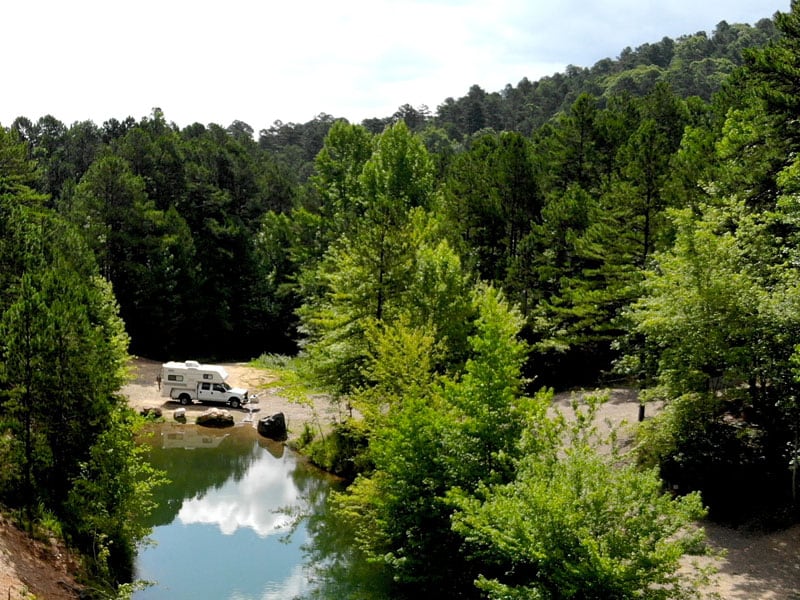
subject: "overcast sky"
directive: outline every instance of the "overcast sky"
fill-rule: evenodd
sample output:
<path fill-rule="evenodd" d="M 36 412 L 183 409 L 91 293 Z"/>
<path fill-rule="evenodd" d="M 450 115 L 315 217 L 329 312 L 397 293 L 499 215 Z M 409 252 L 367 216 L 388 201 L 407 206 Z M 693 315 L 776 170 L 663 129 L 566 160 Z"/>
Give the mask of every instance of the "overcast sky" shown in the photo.
<path fill-rule="evenodd" d="M 426 105 L 433 111 L 448 97 L 461 98 L 474 83 L 491 93 L 527 77 L 532 80 L 561 71 L 569 64 L 588 67 L 604 57 L 616 58 L 622 49 L 705 30 L 710 35 L 718 22 L 751 23 L 789 9 L 788 0 L 280 0 L 5 0 L 0 7 L 0 54 L 2 81 L 0 124 L 8 126 L 18 115 L 34 120 L 49 113 L 67 124 L 88 119 L 100 125 L 109 118 L 143 117 L 159 106 L 167 119 L 182 127 L 195 122 L 228 125 L 236 119 L 248 123 L 257 132 L 276 121 L 304 123 L 322 112 L 359 122 L 365 118 L 390 116 L 401 104 Z"/>

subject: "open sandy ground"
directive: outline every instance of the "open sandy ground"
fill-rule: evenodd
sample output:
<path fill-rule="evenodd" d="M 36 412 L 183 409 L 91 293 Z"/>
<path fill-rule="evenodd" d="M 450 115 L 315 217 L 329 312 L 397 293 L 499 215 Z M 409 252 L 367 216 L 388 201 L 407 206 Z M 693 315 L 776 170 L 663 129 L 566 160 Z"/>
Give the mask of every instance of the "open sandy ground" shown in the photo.
<path fill-rule="evenodd" d="M 724 600 L 800 600 L 800 524 L 786 530 L 768 533 L 745 532 L 709 522 L 703 522 L 708 542 L 714 550 L 723 552 L 722 558 L 690 557 L 684 568 L 690 568 L 688 563 L 695 559 L 699 565 L 714 564 L 717 570 L 706 593 L 706 599 L 717 598 Z M 600 432 L 607 432 L 611 426 L 619 427 L 623 438 L 630 434 L 638 421 L 639 404 L 635 390 L 620 388 L 601 391 L 609 397 L 599 408 L 596 424 Z M 569 413 L 571 404 L 579 393 L 561 393 L 554 398 L 554 405 Z M 646 406 L 646 418 L 658 412 L 662 405 L 657 403 Z"/>

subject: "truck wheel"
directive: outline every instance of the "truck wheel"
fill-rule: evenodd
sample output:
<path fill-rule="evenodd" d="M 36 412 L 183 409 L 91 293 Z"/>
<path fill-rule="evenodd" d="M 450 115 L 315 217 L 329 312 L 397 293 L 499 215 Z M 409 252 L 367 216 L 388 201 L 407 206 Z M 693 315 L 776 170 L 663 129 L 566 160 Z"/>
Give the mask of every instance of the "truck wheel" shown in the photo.
<path fill-rule="evenodd" d="M 235 409 L 239 408 L 240 404 L 240 400 L 236 397 L 232 397 L 229 401 L 229 405 L 233 408 Z"/>
<path fill-rule="evenodd" d="M 190 404 L 191 400 L 191 397 L 187 394 L 181 394 L 179 397 L 179 401 L 181 405 L 186 405 Z"/>

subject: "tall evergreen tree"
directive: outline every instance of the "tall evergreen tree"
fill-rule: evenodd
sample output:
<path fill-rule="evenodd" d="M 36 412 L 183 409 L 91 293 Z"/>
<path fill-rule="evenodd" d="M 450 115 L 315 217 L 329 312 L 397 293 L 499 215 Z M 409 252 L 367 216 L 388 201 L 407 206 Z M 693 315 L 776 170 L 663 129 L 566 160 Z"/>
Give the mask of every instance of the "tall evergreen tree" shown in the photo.
<path fill-rule="evenodd" d="M 5 504 L 24 509 L 28 525 L 41 509 L 57 516 L 68 539 L 87 555 L 90 569 L 107 587 L 131 578 L 133 550 L 146 531 L 129 524 L 134 515 L 147 508 L 152 473 L 142 467 L 134 452 L 119 453 L 114 469 L 107 471 L 104 480 L 96 482 L 95 491 L 116 498 L 116 505 L 125 509 L 105 511 L 108 519 L 87 530 L 83 525 L 93 517 L 86 504 L 80 507 L 72 501 L 82 495 L 77 482 L 86 475 L 86 469 L 105 454 L 131 448 L 133 441 L 132 423 L 122 400 L 117 394 L 126 376 L 128 338 L 109 284 L 99 276 L 97 265 L 81 234 L 52 211 L 42 207 L 42 200 L 23 183 L 30 179 L 30 163 L 6 160 L 0 169 L 0 227 L 8 234 L 0 248 L 5 289 L 0 301 L 0 418 L 7 436 L 0 450 L 0 497 Z M 0 156 L 18 156 L 19 143 L 0 134 Z"/>
<path fill-rule="evenodd" d="M 457 156 L 450 167 L 444 187 L 444 212 L 457 247 L 462 248 L 469 267 L 474 268 L 483 279 L 504 285 L 517 298 L 518 290 L 509 271 L 519 255 L 521 241 L 530 231 L 532 224 L 539 221 L 543 198 L 538 166 L 529 142 L 520 134 L 507 132 L 500 134 L 485 133 L 473 141 L 468 151 Z"/>

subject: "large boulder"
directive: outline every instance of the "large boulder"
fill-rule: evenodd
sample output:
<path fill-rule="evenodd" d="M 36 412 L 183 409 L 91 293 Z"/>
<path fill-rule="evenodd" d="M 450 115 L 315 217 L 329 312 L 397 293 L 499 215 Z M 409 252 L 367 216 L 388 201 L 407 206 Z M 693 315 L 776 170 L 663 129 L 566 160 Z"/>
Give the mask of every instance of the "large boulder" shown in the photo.
<path fill-rule="evenodd" d="M 211 408 L 197 416 L 196 424 L 208 427 L 226 427 L 234 425 L 234 416 L 227 410 L 216 408 Z"/>
<path fill-rule="evenodd" d="M 285 441 L 288 437 L 285 417 L 283 413 L 279 412 L 272 415 L 261 418 L 257 424 L 257 431 L 263 436 L 270 439 L 278 441 Z"/>

